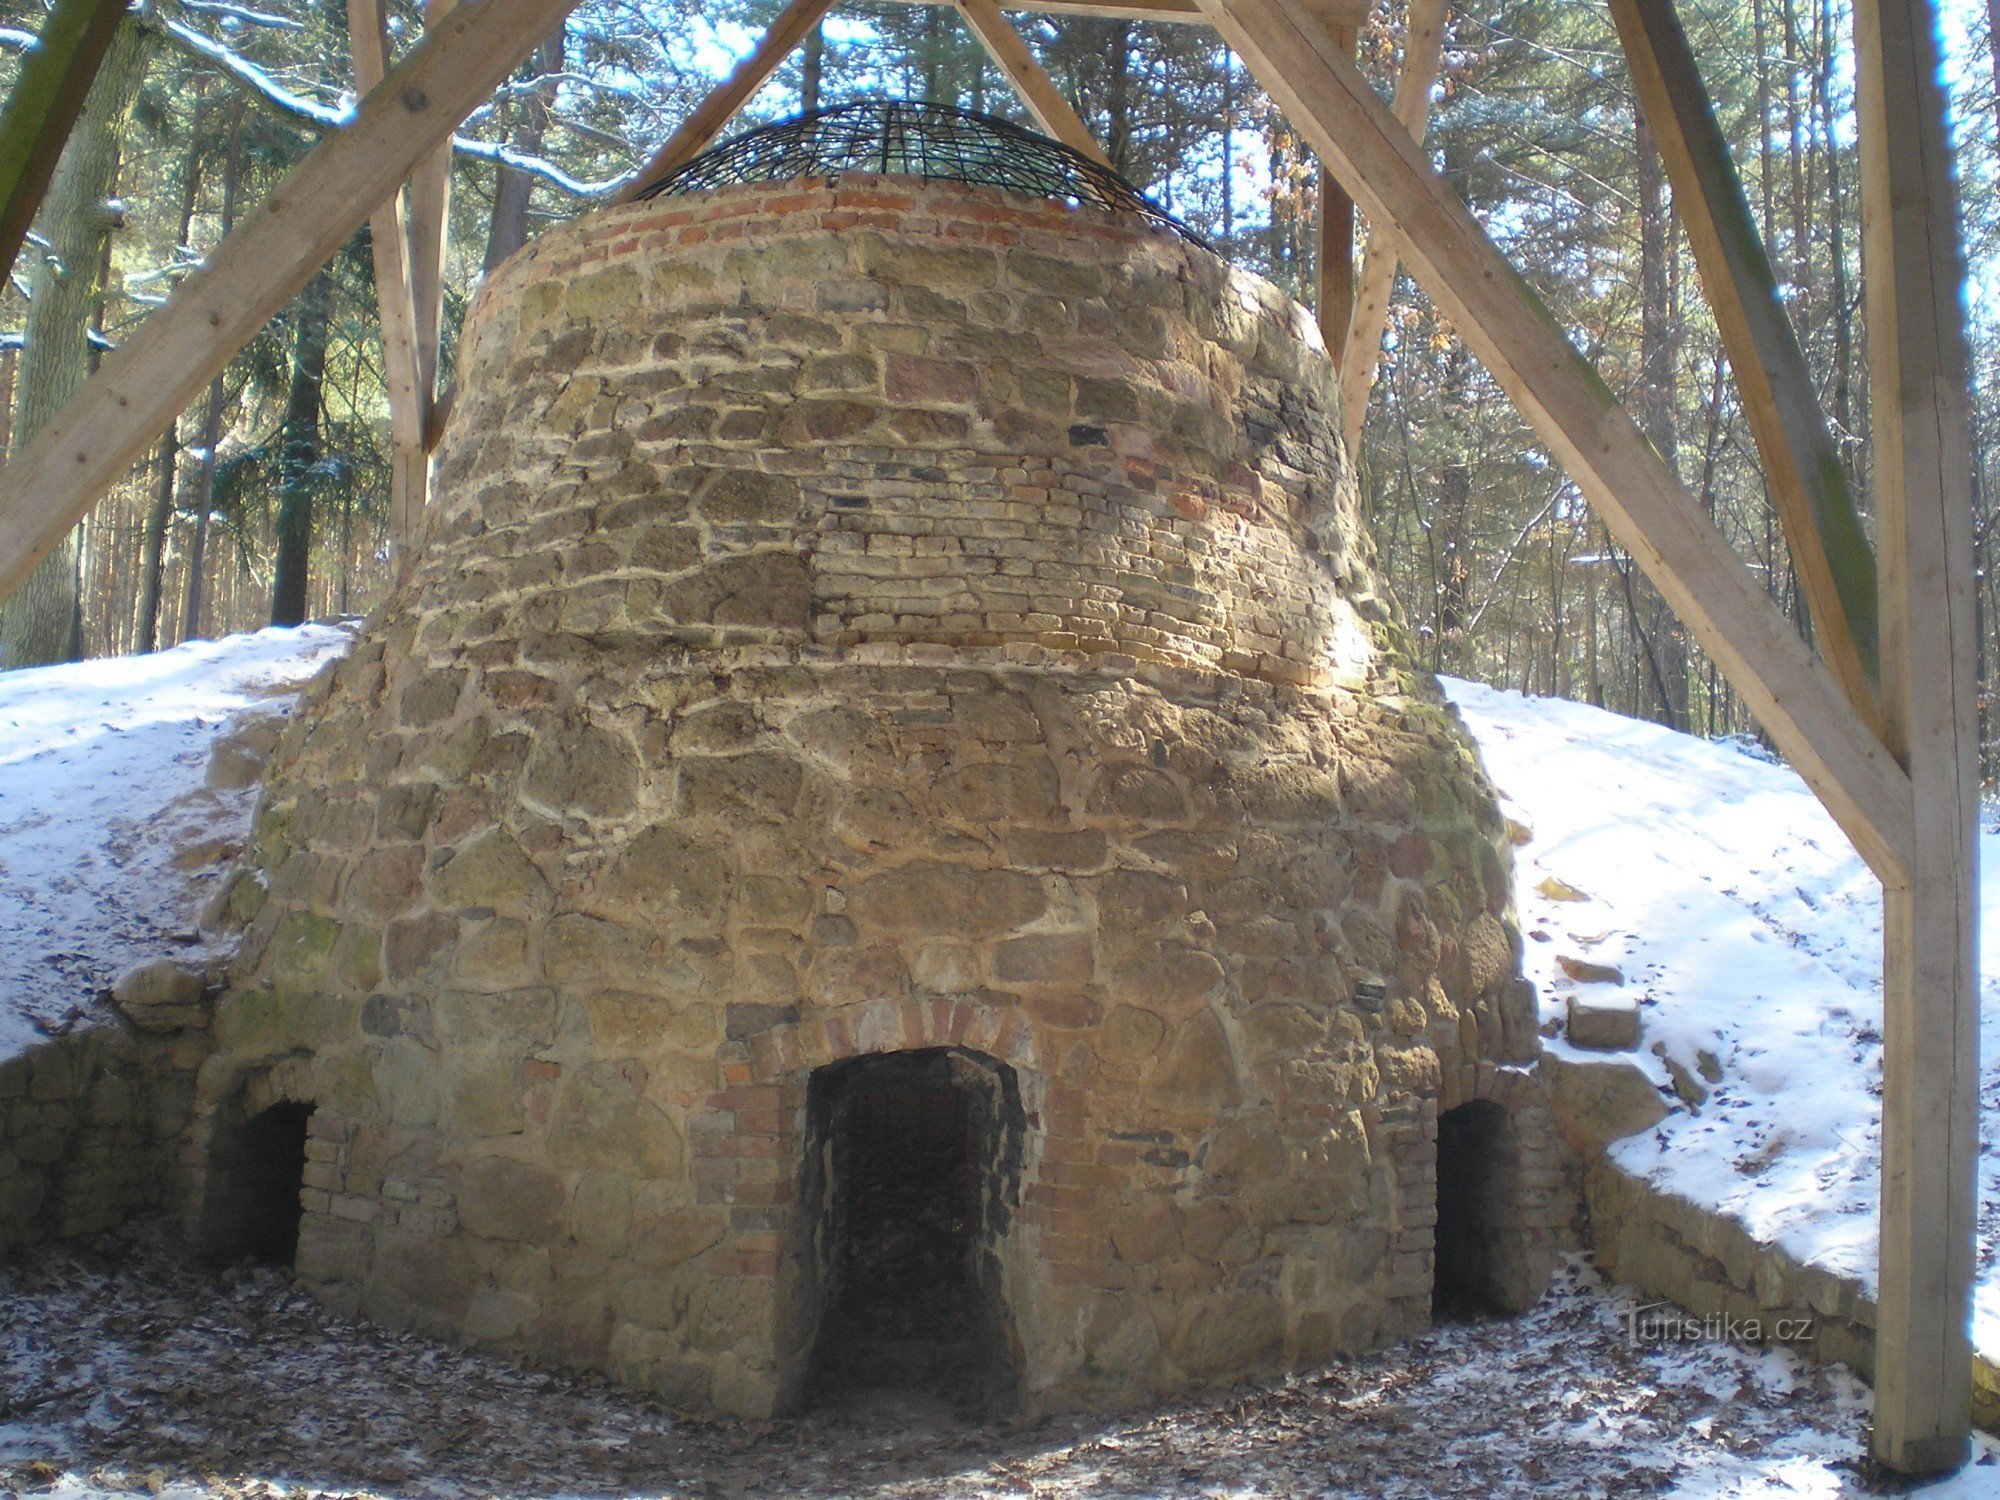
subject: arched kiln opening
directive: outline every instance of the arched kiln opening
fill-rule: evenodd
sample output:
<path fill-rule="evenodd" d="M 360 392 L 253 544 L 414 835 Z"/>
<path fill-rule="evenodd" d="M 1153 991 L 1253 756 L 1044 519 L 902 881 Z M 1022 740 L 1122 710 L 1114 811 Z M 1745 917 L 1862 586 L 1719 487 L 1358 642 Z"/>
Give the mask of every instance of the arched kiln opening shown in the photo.
<path fill-rule="evenodd" d="M 311 1104 L 284 1100 L 235 1123 L 219 1125 L 211 1151 L 199 1236 L 199 1249 L 207 1259 L 223 1263 L 247 1260 L 290 1266 L 296 1256 L 302 1212 L 302 1195 Z"/>
<path fill-rule="evenodd" d="M 816 1328 L 807 1378 L 807 1402 L 837 1401 L 861 1389 L 921 1389 L 962 1403 L 984 1405 L 1009 1400 L 1017 1380 L 1016 1342 L 1004 1293 L 1001 1248 L 1017 1203 L 1024 1117 L 1015 1073 L 995 1059 L 954 1047 L 868 1055 L 819 1068 L 809 1079 L 802 1202 L 812 1221 L 806 1254 L 807 1328 Z"/>
<path fill-rule="evenodd" d="M 1523 1276 L 1519 1154 L 1513 1123 L 1506 1109 L 1492 1101 L 1476 1100 L 1443 1113 L 1438 1119 L 1433 1320 L 1444 1321 L 1520 1311 L 1529 1300 Z"/>

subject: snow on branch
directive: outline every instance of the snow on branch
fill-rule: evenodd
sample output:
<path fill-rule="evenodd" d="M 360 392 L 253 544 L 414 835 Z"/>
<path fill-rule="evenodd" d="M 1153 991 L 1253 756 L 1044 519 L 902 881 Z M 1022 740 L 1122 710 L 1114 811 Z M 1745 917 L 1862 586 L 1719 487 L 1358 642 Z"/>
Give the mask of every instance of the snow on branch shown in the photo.
<path fill-rule="evenodd" d="M 196 59 L 210 63 L 265 104 L 298 123 L 320 132 L 350 124 L 356 111 L 350 95 L 339 109 L 324 105 L 284 86 L 264 69 L 246 59 L 226 45 L 171 17 L 161 19 L 161 27 L 168 40 Z M 579 198 L 594 199 L 614 193 L 631 181 L 637 170 L 596 182 L 578 179 L 547 159 L 500 144 L 454 134 L 453 150 L 467 157 L 501 164 L 541 179 L 561 191 Z M 200 9 L 234 10 L 222 0 L 200 0 Z"/>
<path fill-rule="evenodd" d="M 503 144 L 482 141 L 454 135 L 453 146 L 457 153 L 476 159 L 496 162 L 537 177 L 565 192 L 584 198 L 595 198 L 616 192 L 635 177 L 636 172 L 627 172 L 599 182 L 589 182 L 572 176 L 544 158 L 519 151 Z"/>
<path fill-rule="evenodd" d="M 225 0 L 180 0 L 181 5 L 188 10 L 220 16 L 244 24 L 277 29 L 298 31 L 304 29 L 304 23 L 293 18 L 257 10 Z"/>
<path fill-rule="evenodd" d="M 177 20 L 163 16 L 159 24 L 168 39 L 187 53 L 208 62 L 270 106 L 321 131 L 350 123 L 354 114 L 351 102 L 335 109 L 287 89 L 262 68 L 248 60 L 224 44 Z"/>

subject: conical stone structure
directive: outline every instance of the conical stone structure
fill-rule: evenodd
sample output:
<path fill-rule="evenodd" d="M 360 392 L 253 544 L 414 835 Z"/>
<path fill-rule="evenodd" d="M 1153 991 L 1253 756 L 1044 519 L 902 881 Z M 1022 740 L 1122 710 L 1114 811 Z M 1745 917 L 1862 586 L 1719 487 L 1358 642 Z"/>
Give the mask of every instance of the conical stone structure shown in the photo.
<path fill-rule="evenodd" d="M 1040 1406 L 1131 1397 L 1321 1361 L 1427 1325 L 1439 1212 L 1451 1222 L 1450 1263 L 1501 1307 L 1533 1298 L 1566 1217 L 1535 1061 L 1534 996 L 1518 977 L 1505 831 L 1466 737 L 1401 645 L 1359 522 L 1330 369 L 1305 312 L 1192 244 L 1127 217 L 961 185 L 847 177 L 738 187 L 609 210 L 548 232 L 489 279 L 468 314 L 457 400 L 415 566 L 351 657 L 318 684 L 280 750 L 234 910 L 247 939 L 202 1085 L 191 1215 L 213 1231 L 246 1094 L 312 1106 L 297 1269 L 325 1298 L 378 1319 L 609 1371 L 677 1398 L 768 1412 L 847 1379 L 915 1379 Z M 1471 1104 L 1485 1123 L 1466 1202 L 1437 1203 L 1438 1114 Z"/>

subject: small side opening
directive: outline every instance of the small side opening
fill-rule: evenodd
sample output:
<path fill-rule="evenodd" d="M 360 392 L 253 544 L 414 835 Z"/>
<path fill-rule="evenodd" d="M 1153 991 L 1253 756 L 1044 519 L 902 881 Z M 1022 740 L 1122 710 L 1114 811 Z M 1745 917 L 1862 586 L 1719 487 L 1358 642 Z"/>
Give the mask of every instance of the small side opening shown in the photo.
<path fill-rule="evenodd" d="M 289 1266 L 295 1261 L 303 1212 L 302 1195 L 311 1104 L 285 1101 L 275 1104 L 220 1134 L 214 1146 L 202 1214 L 200 1247 L 204 1256 L 215 1263 L 256 1262 Z"/>
<path fill-rule="evenodd" d="M 1512 1123 L 1505 1108 L 1489 1101 L 1475 1101 L 1443 1113 L 1438 1120 L 1433 1320 L 1448 1321 L 1514 1313 L 1522 1308 L 1518 1223 L 1519 1168 Z"/>
<path fill-rule="evenodd" d="M 806 1270 L 816 1324 L 805 1392 L 808 1402 L 843 1402 L 878 1391 L 920 1391 L 965 1406 L 988 1407 L 1011 1399 L 1015 1383 L 1011 1320 L 1006 1315 L 1000 1248 L 1017 1200 L 1023 1114 L 1012 1070 L 994 1060 L 958 1049 L 926 1049 L 858 1058 L 822 1069 L 809 1080 L 803 1202 L 813 1217 Z"/>

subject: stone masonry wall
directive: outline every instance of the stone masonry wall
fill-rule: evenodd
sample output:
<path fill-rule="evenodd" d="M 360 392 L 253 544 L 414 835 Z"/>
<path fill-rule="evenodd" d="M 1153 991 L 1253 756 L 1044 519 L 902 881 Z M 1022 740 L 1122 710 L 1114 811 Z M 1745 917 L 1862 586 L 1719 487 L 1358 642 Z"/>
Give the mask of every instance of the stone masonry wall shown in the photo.
<path fill-rule="evenodd" d="M 100 1234 L 138 1213 L 164 1206 L 169 1199 L 180 1142 L 184 1139 L 195 1090 L 196 1071 L 209 1047 L 198 1030 L 162 1037 L 120 1026 L 114 1020 L 85 1026 L 0 1060 L 0 1256 L 27 1244 Z"/>
<path fill-rule="evenodd" d="M 1867 1380 L 1874 1378 L 1876 1303 L 1860 1279 L 1800 1261 L 1777 1243 L 1752 1236 L 1740 1220 L 1663 1189 L 1615 1163 L 1606 1148 L 1613 1142 L 1652 1126 L 1667 1108 L 1643 1071 L 1612 1059 L 1556 1064 L 1546 1055 L 1540 1070 L 1549 1080 L 1548 1100 L 1582 1190 L 1579 1195 L 1594 1262 L 1603 1273 L 1687 1314 L 1702 1336 L 1781 1345 L 1806 1358 L 1844 1363 Z M 1973 1421 L 1989 1432 L 2000 1432 L 2000 1367 L 1975 1352 L 1972 1395 Z"/>
<path fill-rule="evenodd" d="M 1420 1329 L 1428 1320 L 1438 1109 L 1479 1097 L 1511 1110 L 1523 1157 L 1509 1234 L 1526 1295 L 1568 1218 L 1535 1074 L 1534 1000 L 1517 975 L 1506 836 L 1463 731 L 1406 656 L 1375 584 L 1338 444 L 1333 379 L 1299 309 L 1193 247 L 1118 219 L 982 190 L 850 178 L 630 206 L 552 232 L 490 279 L 475 303 L 427 541 L 413 575 L 354 654 L 318 686 L 281 747 L 238 906 L 248 932 L 203 1083 L 202 1119 L 224 1119 L 247 1079 L 315 1104 L 299 1271 L 327 1297 L 381 1318 L 611 1371 L 673 1396 L 763 1412 L 798 1398 L 809 1339 L 798 1257 L 805 1089 L 814 1068 L 871 1051 L 957 1045 L 1012 1068 L 1027 1116 L 1019 1209 L 997 1251 L 1028 1403 L 1115 1399 L 1317 1361 Z"/>
<path fill-rule="evenodd" d="M 532 245 L 483 294 L 463 355 L 464 387 L 481 386 L 485 421 L 460 425 L 442 455 L 425 567 L 468 603 L 504 596 L 516 627 L 587 633 L 630 630 L 702 645 L 788 633 L 820 645 L 936 642 L 956 650 L 1026 644 L 1253 675 L 1297 685 L 1363 685 L 1387 608 L 1377 595 L 1342 453 L 1324 417 L 1333 394 L 1310 316 L 1272 289 L 1166 234 L 1137 234 L 1116 218 L 978 189 L 888 187 L 847 179 L 838 187 L 750 187 L 596 217 Z"/>

